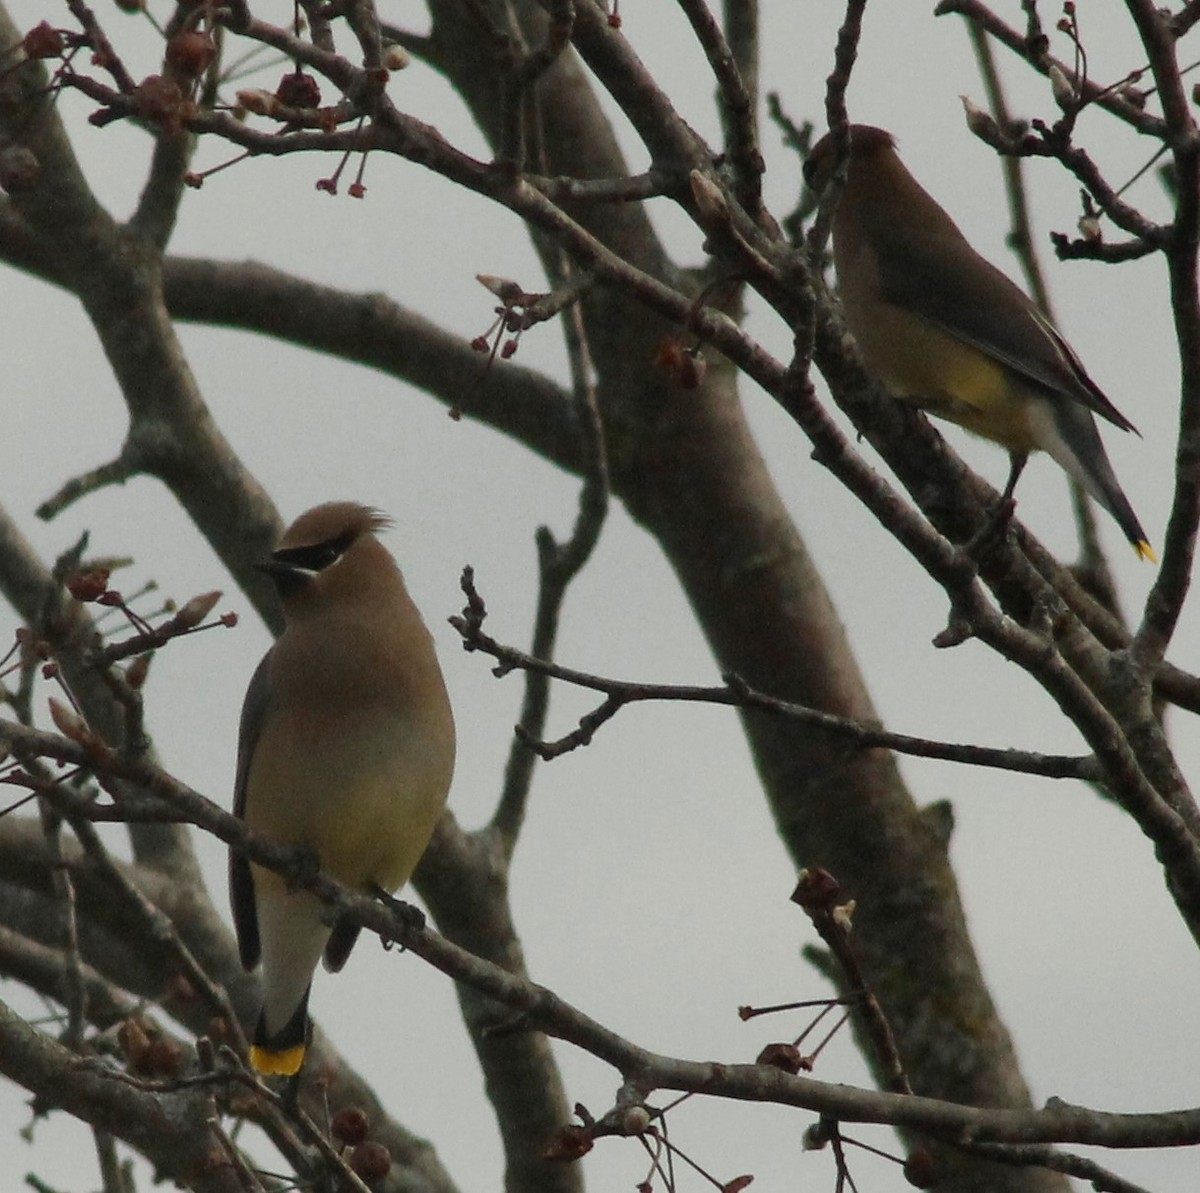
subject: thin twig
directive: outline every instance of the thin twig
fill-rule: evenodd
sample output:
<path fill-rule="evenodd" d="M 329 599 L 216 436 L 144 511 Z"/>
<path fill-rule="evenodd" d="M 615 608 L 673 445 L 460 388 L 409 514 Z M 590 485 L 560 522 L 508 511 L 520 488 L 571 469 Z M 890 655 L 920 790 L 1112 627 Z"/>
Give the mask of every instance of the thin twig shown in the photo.
<path fill-rule="evenodd" d="M 725 685 L 710 687 L 645 683 L 608 678 L 570 668 L 501 644 L 482 632 L 483 602 L 478 596 L 470 569 L 466 569 L 462 583 L 470 599 L 463 615 L 448 619 L 463 637 L 466 649 L 480 651 L 498 660 L 497 676 L 516 670 L 534 672 L 604 694 L 605 702 L 581 720 L 579 730 L 551 743 L 529 739 L 529 745 L 545 758 L 552 758 L 589 743 L 596 730 L 627 704 L 658 700 L 716 704 L 749 709 L 789 717 L 824 730 L 860 748 L 889 748 L 901 753 L 1041 775 L 1045 777 L 1096 781 L 1100 775 L 1091 756 L 1056 755 L 944 742 L 886 731 L 879 727 L 849 720 L 775 698 L 750 688 L 735 676 L 728 676 Z"/>

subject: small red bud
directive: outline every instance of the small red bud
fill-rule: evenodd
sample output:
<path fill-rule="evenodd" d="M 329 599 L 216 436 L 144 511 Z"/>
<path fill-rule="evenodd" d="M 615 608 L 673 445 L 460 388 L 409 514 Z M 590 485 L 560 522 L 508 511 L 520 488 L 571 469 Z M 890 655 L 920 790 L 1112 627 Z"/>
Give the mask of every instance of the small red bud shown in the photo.
<path fill-rule="evenodd" d="M 182 1044 L 170 1036 L 160 1035 L 151 1039 L 141 1056 L 138 1064 L 130 1066 L 133 1071 L 150 1078 L 176 1078 L 182 1075 L 186 1065 L 187 1054 Z"/>
<path fill-rule="evenodd" d="M 502 359 L 508 359 L 512 357 L 517 350 L 519 341 L 513 338 L 506 341 L 502 346 L 499 354 Z"/>
<path fill-rule="evenodd" d="M 840 894 L 840 884 L 829 872 L 819 867 L 810 867 L 801 871 L 796 888 L 790 899 L 799 905 L 807 912 L 831 910 Z"/>
<path fill-rule="evenodd" d="M 145 683 L 152 655 L 148 653 L 136 657 L 125 670 L 124 677 L 127 684 L 136 691 L 141 690 Z"/>
<path fill-rule="evenodd" d="M 348 186 L 348 192 L 350 196 L 359 199 L 365 198 L 366 188 L 363 183 L 357 181 Z"/>
<path fill-rule="evenodd" d="M 120 1023 L 116 1033 L 118 1045 L 131 1066 L 137 1065 L 150 1042 L 150 1036 L 142 1020 L 131 1016 Z"/>
<path fill-rule="evenodd" d="M 577 1124 L 566 1124 L 542 1146 L 542 1155 L 546 1160 L 562 1162 L 575 1162 L 592 1149 L 594 1142 L 591 1130 L 585 1126 Z"/>
<path fill-rule="evenodd" d="M 315 185 L 317 190 L 336 196 L 338 192 L 336 181 L 331 177 L 318 180 Z"/>

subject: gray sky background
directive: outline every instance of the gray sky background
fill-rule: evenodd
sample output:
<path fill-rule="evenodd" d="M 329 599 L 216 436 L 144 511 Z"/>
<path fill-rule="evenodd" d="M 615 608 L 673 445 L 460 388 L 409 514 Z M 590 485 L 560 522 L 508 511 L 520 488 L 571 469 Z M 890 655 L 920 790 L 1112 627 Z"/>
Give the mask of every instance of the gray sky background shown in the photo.
<path fill-rule="evenodd" d="M 797 952 L 815 936 L 788 898 L 796 876 L 773 832 L 735 718 L 725 709 L 645 705 L 622 713 L 588 748 L 540 769 L 514 875 L 514 906 L 533 977 L 643 1046 L 694 1058 L 751 1059 L 765 1042 L 797 1034 L 799 1018 L 738 1022 L 736 1006 L 818 996 L 825 989 Z M 1174 913 L 1149 845 L 1124 816 L 1077 785 L 909 760 L 901 765 L 919 800 L 952 799 L 957 821 L 952 850 L 978 951 L 1035 1093 L 1113 1110 L 1160 1110 L 1197 1102 L 1199 975 L 1195 948 Z M 248 335 L 185 327 L 182 340 L 216 420 L 287 519 L 328 497 L 358 498 L 391 512 L 397 525 L 387 538 L 438 641 L 460 724 L 460 761 L 450 805 L 468 827 L 490 814 L 520 695 L 520 678 L 492 679 L 485 659 L 464 655 L 444 618 L 460 608 L 460 567 L 473 563 L 495 637 L 525 646 L 533 607 L 535 526 L 570 527 L 577 485 L 486 428 L 451 421 L 435 403 L 384 378 Z M 115 455 L 125 428 L 124 407 L 82 311 L 49 287 L 5 271 L 5 454 L 0 499 L 49 559 L 90 528 L 95 552 L 137 556 L 119 585 L 129 591 L 151 576 L 176 598 L 220 586 L 242 625 L 175 644 L 154 661 L 148 693 L 149 723 L 166 766 L 228 807 L 240 697 L 268 638 L 196 533 L 156 482 L 143 480 L 90 497 L 46 526 L 32 512 L 62 481 Z M 473 274 L 504 274 L 535 290 L 541 282 L 523 231 L 508 217 L 413 166 L 372 156 L 364 202 L 314 191 L 331 162 L 298 158 L 241 164 L 187 197 L 173 249 L 180 253 L 262 261 L 356 291 L 383 291 L 468 339 L 487 328 L 492 302 Z M 929 645 L 948 614 L 943 596 L 810 458 L 806 440 L 763 394 L 746 384 L 743 396 L 781 488 L 832 591 L 888 727 L 958 741 L 1060 752 L 1083 748 L 1048 698 L 973 642 L 942 652 Z M 499 1186 L 500 1148 L 448 981 L 417 960 L 363 943 L 341 977 L 318 976 L 312 1011 L 402 1120 L 431 1140 L 464 1190 Z M 1033 212 L 1059 323 L 1097 380 L 1145 437 L 1105 434 L 1118 476 L 1157 546 L 1168 510 L 1179 375 L 1162 270 L 1156 261 L 1117 268 L 1053 262 L 1046 232 L 1075 229 L 1077 189 L 1047 164 L 1032 165 Z M 965 131 L 958 95 L 983 99 L 962 25 L 911 3 L 870 8 L 849 104 L 853 119 L 890 127 L 910 168 L 992 260 L 1016 274 L 1003 243 L 1009 220 L 995 158 Z M 615 508 L 594 562 L 569 597 L 559 655 L 563 662 L 637 680 L 710 683 L 717 675 L 673 578 L 649 538 Z M 805 1114 L 694 1101 L 671 1116 L 671 1138 L 723 1179 L 752 1171 L 758 1189 L 832 1188 L 831 1157 L 800 1152 Z M 840 6 L 766 2 L 763 79 L 793 117 L 820 121 Z M 711 81 L 674 5 L 665 0 L 625 0 L 623 30 L 696 128 L 717 143 Z M 142 181 L 150 140 L 135 128 L 85 126 L 88 105 L 75 95 L 62 101 L 94 185 L 116 215 L 127 215 Z M 59 1115 L 8 1154 L 9 1186 L 28 1169 L 58 1188 L 87 1188 L 97 1180 L 89 1137 Z M 1019 515 L 1056 550 L 1074 550 L 1066 484 L 1056 466 L 1037 459 L 1018 488 Z M 416 65 L 390 83 L 396 100 L 469 152 L 485 152 L 450 90 Z M 1093 79 L 1111 80 L 1142 63 L 1118 7 L 1081 5 Z M 1100 114 L 1086 114 L 1076 133 L 1118 185 L 1143 163 L 1148 147 Z M 1102 1162 L 1157 1190 L 1194 1188 L 1195 1154 L 1109 1155 Z M 637 1145 L 605 1140 L 585 1162 L 594 1188 L 631 1188 L 647 1168 Z M 618 1079 L 593 1059 L 562 1049 L 569 1097 L 603 1112 Z M 1154 576 L 1100 513 L 1127 609 L 1137 611 Z M 765 126 L 769 202 L 784 215 L 800 185 L 799 167 Z M 1001 58 L 1014 112 L 1054 119 L 1049 87 Z M 565 376 L 553 324 L 524 338 L 517 360 Z M 659 224 L 680 261 L 699 261 L 701 233 L 658 202 Z M 995 485 L 1005 478 L 1004 454 L 950 429 L 947 437 Z M 857 1083 L 864 1069 L 842 1037 L 822 1057 L 817 1077 Z M 1194 605 L 1186 612 L 1170 657 L 1194 671 L 1200 632 Z M 862 1189 L 903 1188 L 899 1175 L 864 1156 L 853 1164 Z M 556 689 L 550 732 L 566 732 L 591 701 Z M 1200 775 L 1196 726 L 1177 714 L 1174 732 L 1186 774 Z M 788 329 L 759 312 L 750 325 L 772 351 L 787 353 Z M 16 0 L 18 25 L 62 17 L 52 0 Z M 1144 178 L 1127 197 L 1155 218 L 1167 211 L 1155 182 Z M 98 9 L 119 47 L 139 24 L 105 4 Z M 22 1091 L 0 1086 L 0 1122 L 23 1124 Z M 223 905 L 223 850 L 202 839 L 200 847 Z M 386 18 L 419 26 L 422 10 L 411 2 L 380 5 Z M 135 76 L 157 69 L 144 37 Z M 201 168 L 227 154 L 215 143 L 200 148 Z M 261 14 L 282 23 L 291 7 L 275 0 Z M 646 155 L 626 137 L 633 170 Z M 996 6 L 1019 22 L 1017 3 Z"/>

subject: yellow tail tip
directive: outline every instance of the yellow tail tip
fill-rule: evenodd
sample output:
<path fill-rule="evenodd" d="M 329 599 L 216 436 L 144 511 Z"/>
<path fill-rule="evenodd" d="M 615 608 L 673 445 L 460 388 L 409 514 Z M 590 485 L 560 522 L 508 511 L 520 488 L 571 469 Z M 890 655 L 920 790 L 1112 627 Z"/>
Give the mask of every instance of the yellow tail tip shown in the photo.
<path fill-rule="evenodd" d="M 1156 553 L 1150 544 L 1144 540 L 1134 543 L 1135 550 L 1139 557 L 1148 561 L 1154 564 L 1158 564 L 1158 558 Z"/>
<path fill-rule="evenodd" d="M 303 1063 L 306 1052 L 306 1046 L 302 1044 L 279 1051 L 273 1051 L 258 1045 L 252 1045 L 250 1051 L 250 1061 L 256 1071 L 265 1076 L 293 1076 L 298 1073 Z"/>

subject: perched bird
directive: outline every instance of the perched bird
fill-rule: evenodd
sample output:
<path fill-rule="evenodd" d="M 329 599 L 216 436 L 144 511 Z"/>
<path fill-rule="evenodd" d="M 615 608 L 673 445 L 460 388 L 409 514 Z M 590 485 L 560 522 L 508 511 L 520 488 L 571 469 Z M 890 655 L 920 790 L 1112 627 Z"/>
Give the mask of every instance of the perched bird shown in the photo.
<path fill-rule="evenodd" d="M 1092 415 L 1098 414 L 1123 430 L 1136 430 L 1086 373 L 1080 360 L 1052 324 L 1014 283 L 973 250 L 949 216 L 915 180 L 898 157 L 892 135 L 877 127 L 852 125 L 844 186 L 832 219 L 833 252 L 844 315 L 869 371 L 892 393 L 1007 448 L 1012 465 L 1005 491 L 1005 508 L 1030 451 L 1044 450 L 1111 514 L 1140 556 L 1155 559 L 1146 535 L 1116 479 Z M 805 178 L 816 191 L 824 188 L 836 168 L 837 148 L 831 133 L 816 144 L 805 165 Z"/>
<path fill-rule="evenodd" d="M 281 600 L 287 627 L 253 674 L 241 715 L 234 812 L 274 843 L 310 850 L 330 875 L 360 890 L 394 892 L 410 878 L 444 806 L 455 760 L 455 724 L 433 642 L 391 556 L 375 536 L 389 521 L 376 511 L 350 502 L 333 502 L 308 510 L 289 527 L 274 554 L 258 566 L 272 578 Z M 283 878 L 230 851 L 230 892 L 241 959 L 248 971 L 262 960 L 264 999 L 251 1050 L 252 1065 L 265 1074 L 294 1075 L 303 1062 L 309 1036 L 308 995 L 318 959 L 332 972 L 344 965 L 359 932 L 356 926 L 322 922 L 323 906 L 310 892 L 290 890 Z"/>

